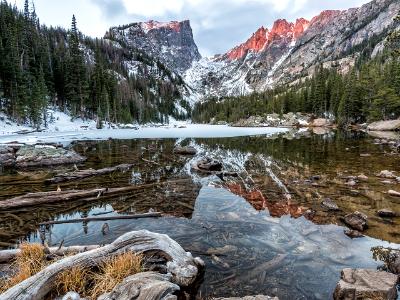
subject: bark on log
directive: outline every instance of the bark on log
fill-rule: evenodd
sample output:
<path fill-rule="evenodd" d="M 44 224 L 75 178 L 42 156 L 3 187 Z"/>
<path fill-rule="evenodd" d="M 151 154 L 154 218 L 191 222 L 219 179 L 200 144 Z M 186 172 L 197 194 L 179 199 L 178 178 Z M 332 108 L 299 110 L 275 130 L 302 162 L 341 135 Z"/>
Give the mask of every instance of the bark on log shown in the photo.
<path fill-rule="evenodd" d="M 147 213 L 143 214 L 127 215 L 118 216 L 102 217 L 91 217 L 75 219 L 58 221 L 53 221 L 43 222 L 39 224 L 40 226 L 45 225 L 67 224 L 73 223 L 90 222 L 102 221 L 121 220 L 133 219 L 146 218 L 158 218 L 162 216 L 162 215 L 163 214 L 155 212 L 157 213 Z"/>
<path fill-rule="evenodd" d="M 70 253 L 81 253 L 96 249 L 100 247 L 99 245 L 89 245 L 87 246 L 80 246 L 60 247 L 62 248 L 57 247 L 53 247 L 49 248 L 51 256 L 52 255 L 63 256 Z M 14 249 L 10 250 L 4 250 L 0 251 L 0 264 L 7 264 L 12 262 L 21 251 L 20 249 Z"/>
<path fill-rule="evenodd" d="M 122 236 L 109 245 L 62 259 L 52 264 L 40 272 L 8 290 L 0 296 L 0 300 L 41 300 L 45 298 L 53 288 L 57 275 L 66 270 L 74 267 L 83 268 L 92 268 L 97 266 L 106 259 L 129 251 L 136 253 L 155 253 L 167 259 L 167 270 L 172 276 L 172 281 L 178 285 L 186 287 L 192 284 L 196 279 L 199 272 L 198 267 L 204 265 L 201 259 L 192 257 L 191 253 L 187 252 L 176 242 L 166 235 L 154 233 L 144 230 L 127 233 Z"/>
<path fill-rule="evenodd" d="M 173 293 L 180 290 L 179 286 L 171 282 L 172 277 L 168 274 L 161 274 L 153 272 L 144 272 L 128 277 L 120 284 L 115 287 L 112 292 L 103 295 L 98 298 L 98 300 L 112 300 L 116 299 L 121 300 L 130 300 L 134 299 L 139 300 L 173 300 L 178 298 Z"/>
<path fill-rule="evenodd" d="M 131 169 L 135 165 L 131 164 L 123 164 L 113 167 L 105 168 L 97 170 L 91 169 L 86 170 L 82 170 L 74 172 L 61 174 L 57 174 L 54 178 L 48 179 L 44 182 L 47 184 L 54 184 L 66 182 L 70 181 L 74 181 L 90 177 L 99 176 L 109 174 L 117 171 L 124 172 L 125 172 Z"/>
<path fill-rule="evenodd" d="M 0 210 L 13 209 L 32 206 L 62 202 L 67 202 L 77 200 L 90 202 L 91 201 L 97 201 L 109 197 L 114 197 L 130 193 L 131 192 L 136 191 L 155 186 L 162 186 L 163 184 L 180 183 L 188 182 L 188 179 L 181 179 L 183 180 L 170 181 L 158 183 L 154 183 L 135 186 L 131 186 L 116 188 L 105 188 L 89 190 L 77 190 L 59 191 L 45 192 L 31 193 L 24 195 L 1 201 L 0 202 Z"/>

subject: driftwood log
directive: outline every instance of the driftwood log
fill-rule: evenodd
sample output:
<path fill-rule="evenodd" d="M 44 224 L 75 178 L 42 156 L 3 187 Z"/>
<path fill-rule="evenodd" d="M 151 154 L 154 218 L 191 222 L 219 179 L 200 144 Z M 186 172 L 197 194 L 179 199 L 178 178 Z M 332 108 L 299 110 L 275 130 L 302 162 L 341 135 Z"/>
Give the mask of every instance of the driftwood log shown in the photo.
<path fill-rule="evenodd" d="M 129 300 L 133 299 L 142 300 L 148 300 L 152 299 L 163 300 L 172 300 L 177 299 L 177 296 L 173 295 L 175 292 L 181 290 L 179 286 L 171 282 L 172 278 L 171 274 L 163 274 L 152 272 L 144 272 L 128 277 L 120 284 L 115 287 L 112 292 L 103 295 L 98 298 L 98 300 Z"/>
<path fill-rule="evenodd" d="M 198 275 L 200 266 L 204 266 L 204 262 L 199 258 L 193 258 L 191 254 L 187 252 L 176 242 L 166 235 L 154 233 L 145 230 L 126 233 L 111 244 L 90 251 L 67 257 L 52 264 L 40 272 L 8 290 L 0 296 L 0 300 L 42 300 L 49 294 L 54 287 L 55 281 L 58 275 L 64 271 L 75 267 L 82 268 L 92 268 L 97 266 L 106 259 L 129 251 L 136 253 L 148 253 L 160 255 L 168 260 L 166 267 L 172 278 L 172 282 L 180 286 L 186 287 L 194 283 Z"/>
<path fill-rule="evenodd" d="M 54 184 L 66 182 L 70 181 L 74 181 L 91 177 L 104 175 L 119 171 L 120 172 L 125 172 L 131 169 L 135 165 L 131 164 L 123 164 L 113 167 L 105 168 L 97 170 L 91 169 L 83 170 L 67 173 L 57 174 L 54 178 L 48 179 L 44 182 L 47 184 Z"/>
<path fill-rule="evenodd" d="M 155 213 L 149 213 L 130 215 L 111 216 L 107 217 L 92 217 L 73 219 L 69 220 L 53 221 L 43 222 L 39 224 L 40 226 L 45 225 L 67 224 L 73 223 L 90 222 L 102 221 L 121 220 L 137 219 L 144 218 L 158 218 L 162 216 L 162 214 L 158 212 L 153 212 Z"/>
<path fill-rule="evenodd" d="M 89 202 L 120 196 L 136 191 L 145 189 L 150 187 L 173 183 L 187 182 L 187 179 L 179 179 L 181 180 L 170 181 L 140 185 L 115 188 L 106 188 L 87 190 L 78 190 L 56 191 L 47 192 L 29 193 L 25 195 L 12 198 L 6 200 L 0 201 L 0 210 L 11 209 L 16 209 L 24 207 L 36 206 L 43 204 L 50 204 L 60 202 L 67 202 L 77 200 Z"/>
<path fill-rule="evenodd" d="M 86 252 L 101 247 L 98 245 L 90 245 L 86 246 L 81 246 L 59 247 L 52 247 L 48 248 L 49 255 L 64 256 L 68 254 L 76 254 Z M 14 260 L 21 251 L 20 249 L 14 249 L 10 250 L 4 250 L 0 251 L 0 264 L 8 264 Z"/>

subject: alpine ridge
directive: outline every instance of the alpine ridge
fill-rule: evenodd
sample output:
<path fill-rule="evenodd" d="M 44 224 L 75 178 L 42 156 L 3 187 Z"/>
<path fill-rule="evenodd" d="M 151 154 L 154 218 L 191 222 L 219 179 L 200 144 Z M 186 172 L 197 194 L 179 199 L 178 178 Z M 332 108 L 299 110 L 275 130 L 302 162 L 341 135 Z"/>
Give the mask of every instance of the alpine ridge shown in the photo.
<path fill-rule="evenodd" d="M 367 47 L 373 47 L 373 55 L 382 50 L 387 33 L 394 29 L 394 19 L 400 10 L 400 0 L 374 0 L 362 6 L 345 10 L 329 10 L 323 11 L 309 21 L 301 17 L 293 23 L 283 19 L 276 20 L 271 29 L 260 27 L 247 41 L 224 54 L 209 58 L 204 58 L 199 61 L 194 61 L 191 69 L 187 70 L 184 75 L 185 82 L 195 91 L 191 102 L 198 101 L 206 97 L 236 96 L 264 90 L 282 83 L 291 83 L 312 76 L 317 66 L 322 65 L 327 68 L 335 66 L 342 72 L 346 72 L 352 67 L 362 51 Z"/>

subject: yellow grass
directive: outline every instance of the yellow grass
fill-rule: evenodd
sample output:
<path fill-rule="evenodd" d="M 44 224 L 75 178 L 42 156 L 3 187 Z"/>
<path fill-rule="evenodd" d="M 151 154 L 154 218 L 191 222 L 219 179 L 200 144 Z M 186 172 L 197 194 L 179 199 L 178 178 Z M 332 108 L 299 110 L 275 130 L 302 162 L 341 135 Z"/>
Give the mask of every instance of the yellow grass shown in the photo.
<path fill-rule="evenodd" d="M 142 264 L 143 256 L 134 254 L 130 252 L 128 252 L 106 260 L 103 264 L 100 265 L 100 272 L 93 274 L 93 287 L 91 291 L 91 295 L 92 299 L 96 299 L 101 295 L 105 293 L 109 292 L 117 285 L 121 283 L 125 278 L 138 273 L 142 271 Z"/>
<path fill-rule="evenodd" d="M 20 247 L 21 252 L 18 254 L 14 263 L 16 271 L 16 274 L 0 283 L 0 293 L 1 293 L 16 285 L 34 275 L 41 271 L 46 265 L 45 254 L 44 247 L 39 244 L 34 244 L 22 243 Z"/>
<path fill-rule="evenodd" d="M 58 295 L 63 295 L 70 291 L 74 291 L 85 297 L 90 297 L 90 299 L 96 299 L 101 295 L 111 291 L 117 285 L 121 283 L 125 278 L 138 273 L 142 271 L 142 266 L 143 256 L 128 252 L 105 260 L 99 267 L 97 272 L 87 269 L 82 269 L 77 267 L 69 269 L 61 273 L 57 276 L 55 290 Z M 14 264 L 17 271 L 15 275 L 3 281 L 0 281 L 0 294 L 30 277 L 36 274 L 46 267 L 47 263 L 44 248 L 41 244 L 31 244 L 25 243 L 20 246 L 21 251 L 16 258 Z"/>
<path fill-rule="evenodd" d="M 63 272 L 57 276 L 56 283 L 56 290 L 58 295 L 64 295 L 70 291 L 74 291 L 82 296 L 86 296 L 86 290 L 88 283 L 88 271 L 85 269 L 83 269 L 76 267 L 70 269 Z"/>

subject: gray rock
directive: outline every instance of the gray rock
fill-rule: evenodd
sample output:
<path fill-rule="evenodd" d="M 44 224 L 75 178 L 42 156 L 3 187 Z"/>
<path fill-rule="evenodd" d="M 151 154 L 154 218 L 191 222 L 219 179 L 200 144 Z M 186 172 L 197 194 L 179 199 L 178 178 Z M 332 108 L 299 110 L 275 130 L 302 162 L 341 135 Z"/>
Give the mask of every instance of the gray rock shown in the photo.
<path fill-rule="evenodd" d="M 326 127 L 332 125 L 332 122 L 328 119 L 318 118 L 320 119 L 316 119 L 312 122 L 311 126 L 314 127 Z"/>
<path fill-rule="evenodd" d="M 85 162 L 86 158 L 71 150 L 67 150 L 62 148 L 58 148 L 49 146 L 35 146 L 37 147 L 30 146 L 26 146 L 19 149 L 16 154 L 16 166 L 22 168 L 27 167 L 48 166 L 66 164 L 73 164 Z"/>
<path fill-rule="evenodd" d="M 356 213 L 349 214 L 344 217 L 344 222 L 349 226 L 354 229 L 362 232 L 363 231 L 368 227 L 367 221 L 367 217 L 365 214 L 358 212 L 354 212 Z"/>
<path fill-rule="evenodd" d="M 398 276 L 390 273 L 373 270 L 359 269 L 344 269 L 341 274 L 341 279 L 338 283 L 333 296 L 334 300 L 359 300 L 363 299 L 378 300 L 397 300 L 397 291 L 396 287 L 398 280 Z"/>
<path fill-rule="evenodd" d="M 338 205 L 331 199 L 329 198 L 327 198 L 321 203 L 322 207 L 323 207 L 329 210 L 336 211 L 340 210 L 339 209 Z"/>

